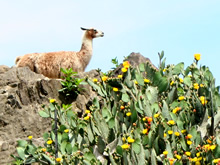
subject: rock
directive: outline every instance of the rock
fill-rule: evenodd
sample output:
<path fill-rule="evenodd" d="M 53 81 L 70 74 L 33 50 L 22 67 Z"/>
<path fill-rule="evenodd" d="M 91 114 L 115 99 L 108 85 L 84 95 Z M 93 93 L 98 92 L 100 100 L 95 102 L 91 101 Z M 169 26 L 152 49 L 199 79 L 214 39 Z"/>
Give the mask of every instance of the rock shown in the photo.
<path fill-rule="evenodd" d="M 1 147 L 1 151 L 5 151 L 9 149 L 9 144 L 6 142 L 4 142 Z"/>
<path fill-rule="evenodd" d="M 0 74 L 1 74 L 9 70 L 10 68 L 8 66 L 4 65 L 0 65 Z"/>
<path fill-rule="evenodd" d="M 126 61 L 130 61 L 128 62 L 132 65 L 130 66 L 137 67 L 139 64 L 144 63 L 149 63 L 152 67 L 153 68 L 156 70 L 158 70 L 158 68 L 154 65 L 153 64 L 150 60 L 150 59 L 145 57 L 139 53 L 135 53 L 133 52 L 127 57 Z M 118 75 L 123 73 L 122 72 L 121 70 L 123 66 L 121 63 L 118 68 L 117 68 L 113 71 L 114 75 Z"/>

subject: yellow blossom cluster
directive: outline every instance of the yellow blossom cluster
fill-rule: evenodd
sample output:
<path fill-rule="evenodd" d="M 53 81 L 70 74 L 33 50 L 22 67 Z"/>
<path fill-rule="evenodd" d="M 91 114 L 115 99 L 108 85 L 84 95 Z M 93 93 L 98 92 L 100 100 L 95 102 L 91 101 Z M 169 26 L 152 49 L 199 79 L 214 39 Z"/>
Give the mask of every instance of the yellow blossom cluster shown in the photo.
<path fill-rule="evenodd" d="M 135 140 L 129 136 L 127 139 L 128 143 L 134 143 Z"/>
<path fill-rule="evenodd" d="M 116 92 L 120 91 L 119 90 L 117 87 L 113 87 L 113 91 Z"/>
<path fill-rule="evenodd" d="M 207 104 L 207 102 L 208 102 L 204 96 L 202 96 L 201 95 L 200 100 L 203 105 Z"/>
<path fill-rule="evenodd" d="M 123 148 L 121 149 L 129 149 L 130 147 L 130 145 L 128 144 L 124 144 L 120 146 Z"/>
<path fill-rule="evenodd" d="M 179 96 L 178 100 L 181 101 L 185 99 L 185 97 L 183 96 Z"/>
<path fill-rule="evenodd" d="M 84 118 L 84 120 L 89 120 L 91 116 L 91 114 L 90 110 L 87 110 L 86 109 L 85 114 L 87 114 Z"/>
<path fill-rule="evenodd" d="M 175 114 L 182 109 L 180 108 L 182 107 L 177 107 L 175 108 L 174 108 L 172 112 Z"/>
<path fill-rule="evenodd" d="M 122 72 L 127 72 L 127 70 L 130 66 L 130 65 L 129 61 L 124 61 L 123 63 L 123 67 L 122 70 L 121 68 Z"/>
<path fill-rule="evenodd" d="M 201 54 L 194 54 L 194 58 L 197 62 L 198 61 L 201 59 Z"/>
<path fill-rule="evenodd" d="M 199 88 L 199 84 L 198 83 L 194 83 L 193 85 L 194 89 L 198 90 Z"/>
<path fill-rule="evenodd" d="M 103 83 L 104 82 L 108 80 L 108 77 L 107 76 L 103 76 L 102 79 Z"/>
<path fill-rule="evenodd" d="M 175 121 L 174 120 L 170 120 L 166 123 L 169 125 L 175 125 Z"/>

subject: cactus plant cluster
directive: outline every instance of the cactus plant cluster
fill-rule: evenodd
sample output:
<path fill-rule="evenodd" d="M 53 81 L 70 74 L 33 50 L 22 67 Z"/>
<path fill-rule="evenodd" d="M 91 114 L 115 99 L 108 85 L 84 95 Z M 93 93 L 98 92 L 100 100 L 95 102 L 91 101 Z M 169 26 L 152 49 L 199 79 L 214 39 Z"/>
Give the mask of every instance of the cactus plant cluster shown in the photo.
<path fill-rule="evenodd" d="M 219 123 L 220 109 L 219 111 L 220 102 L 219 87 L 215 87 L 215 81 L 213 76 L 208 67 L 203 66 L 199 67 L 200 54 L 195 55 L 193 63 L 185 69 L 183 62 L 176 65 L 165 65 L 164 52 L 159 53 L 160 63 L 159 69 L 155 70 L 149 63 L 142 63 L 137 68 L 132 67 L 128 61 L 123 62 L 122 74 L 115 77 L 110 77 L 111 73 L 104 74 L 100 72 L 100 81 L 87 78 L 86 81 L 98 93 L 98 97 L 94 99 L 92 104 L 80 117 L 72 110 L 70 105 L 64 105 L 60 106 L 55 100 L 51 100 L 50 106 L 39 112 L 42 117 L 54 119 L 54 112 L 57 111 L 58 123 L 57 133 L 53 131 L 44 134 L 45 146 L 36 147 L 30 138 L 27 142 L 22 140 L 18 141 L 18 157 L 14 156 L 15 159 L 24 163 L 39 162 L 43 164 L 121 164 L 156 164 L 178 165 L 185 164 L 215 164 L 220 163 L 220 140 L 219 133 L 216 129 Z M 58 148 L 56 156 L 56 135 Z M 52 127 L 54 131 L 55 126 L 53 121 Z"/>

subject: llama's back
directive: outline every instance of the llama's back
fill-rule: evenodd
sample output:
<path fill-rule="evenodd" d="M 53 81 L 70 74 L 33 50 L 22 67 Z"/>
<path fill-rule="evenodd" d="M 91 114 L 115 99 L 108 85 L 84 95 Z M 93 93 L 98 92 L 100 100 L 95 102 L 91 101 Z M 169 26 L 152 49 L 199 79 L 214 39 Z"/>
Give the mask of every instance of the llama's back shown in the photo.
<path fill-rule="evenodd" d="M 67 69 L 65 68 L 71 68 L 76 72 L 81 72 L 85 70 L 81 64 L 82 62 L 77 52 L 69 51 L 60 51 L 60 52 L 40 53 L 27 54 L 16 59 L 17 67 L 23 67 L 27 66 L 28 67 L 33 71 L 37 73 L 42 74 L 47 77 L 52 78 L 61 78 L 62 74 L 60 71 L 61 68 Z"/>

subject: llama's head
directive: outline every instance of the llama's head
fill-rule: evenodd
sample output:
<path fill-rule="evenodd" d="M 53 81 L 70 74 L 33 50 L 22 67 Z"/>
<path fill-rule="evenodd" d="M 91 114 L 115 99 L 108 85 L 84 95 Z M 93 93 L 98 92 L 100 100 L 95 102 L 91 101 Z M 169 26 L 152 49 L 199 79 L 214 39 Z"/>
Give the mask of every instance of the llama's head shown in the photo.
<path fill-rule="evenodd" d="M 86 38 L 93 39 L 93 38 L 102 37 L 104 36 L 104 33 L 102 31 L 92 28 L 88 28 L 90 29 L 83 28 L 81 27 L 82 30 L 86 32 L 85 33 Z"/>

